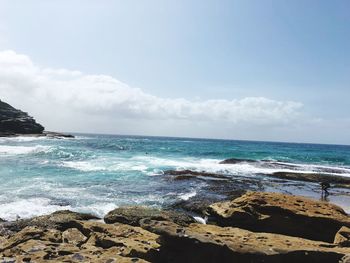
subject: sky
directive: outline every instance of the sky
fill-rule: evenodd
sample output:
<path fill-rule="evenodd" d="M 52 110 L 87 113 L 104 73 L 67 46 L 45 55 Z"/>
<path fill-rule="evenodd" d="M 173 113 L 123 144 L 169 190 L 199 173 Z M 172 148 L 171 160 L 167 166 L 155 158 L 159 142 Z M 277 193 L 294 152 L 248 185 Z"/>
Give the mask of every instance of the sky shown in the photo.
<path fill-rule="evenodd" d="M 350 1 L 346 0 L 240 0 L 130 0 L 126 1 L 118 0 L 0 0 L 0 99 L 30 113 L 49 130 L 76 132 L 192 137 L 346 144 L 350 144 L 350 103 Z"/>

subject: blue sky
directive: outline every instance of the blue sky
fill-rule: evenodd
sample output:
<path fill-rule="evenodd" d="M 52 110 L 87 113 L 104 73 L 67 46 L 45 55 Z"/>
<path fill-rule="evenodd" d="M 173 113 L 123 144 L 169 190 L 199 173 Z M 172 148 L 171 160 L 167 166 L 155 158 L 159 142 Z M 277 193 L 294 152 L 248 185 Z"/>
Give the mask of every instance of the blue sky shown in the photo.
<path fill-rule="evenodd" d="M 346 130 L 350 125 L 349 107 L 350 87 L 350 1 L 258 0 L 238 1 L 163 1 L 110 1 L 66 0 L 54 1 L 34 0 L 30 1 L 2 0 L 0 4 L 0 50 L 10 50 L 26 56 L 39 68 L 77 70 L 88 75 L 108 75 L 132 88 L 138 88 L 144 93 L 163 99 L 174 100 L 181 98 L 191 102 L 206 102 L 214 99 L 230 101 L 261 97 L 281 103 L 293 102 L 303 104 L 297 109 L 298 117 L 278 116 L 290 122 L 255 123 L 251 120 L 228 120 L 211 118 L 202 125 L 197 124 L 206 116 L 202 114 L 198 123 L 193 125 L 198 113 L 174 118 L 171 112 L 163 121 L 153 117 L 137 115 L 121 121 L 127 128 L 113 128 L 111 120 L 104 116 L 106 123 L 99 123 L 103 128 L 95 130 L 96 124 L 76 126 L 61 122 L 59 128 L 52 124 L 40 110 L 22 102 L 17 104 L 33 112 L 54 129 L 60 128 L 64 130 L 139 134 L 270 140 L 326 142 L 331 143 L 350 143 Z M 12 102 L 15 97 L 3 88 L 1 96 Z M 222 127 L 228 132 L 212 129 L 213 125 Z M 181 131 L 175 131 L 174 127 L 181 127 Z M 160 131 L 153 126 L 163 126 Z"/>

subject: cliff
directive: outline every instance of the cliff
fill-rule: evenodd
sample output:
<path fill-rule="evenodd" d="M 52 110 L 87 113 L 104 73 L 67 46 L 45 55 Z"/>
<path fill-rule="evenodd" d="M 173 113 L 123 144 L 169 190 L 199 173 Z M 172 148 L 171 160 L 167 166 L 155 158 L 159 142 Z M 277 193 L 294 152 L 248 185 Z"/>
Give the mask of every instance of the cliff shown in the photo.
<path fill-rule="evenodd" d="M 24 134 L 40 134 L 44 131 L 44 127 L 36 122 L 33 117 L 29 116 L 27 113 L 15 108 L 8 104 L 0 100 L 0 135 Z"/>

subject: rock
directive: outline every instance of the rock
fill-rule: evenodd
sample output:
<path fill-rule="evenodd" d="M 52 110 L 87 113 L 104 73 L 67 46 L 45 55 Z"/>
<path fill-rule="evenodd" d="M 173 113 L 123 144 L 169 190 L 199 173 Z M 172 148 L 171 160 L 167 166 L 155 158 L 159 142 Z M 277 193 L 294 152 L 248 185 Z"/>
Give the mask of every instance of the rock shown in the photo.
<path fill-rule="evenodd" d="M 206 180 L 207 179 L 225 180 L 229 179 L 227 176 L 219 174 L 214 173 L 202 172 L 195 171 L 189 170 L 166 170 L 165 172 L 164 170 L 164 175 L 169 175 L 174 176 L 173 179 L 176 180 L 182 180 L 194 178 Z"/>
<path fill-rule="evenodd" d="M 210 262 L 283 262 L 337 262 L 343 257 L 350 252 L 350 249 L 337 247 L 336 245 L 323 242 L 309 240 L 300 238 L 268 233 L 256 233 L 237 228 L 227 227 L 221 227 L 213 225 L 192 224 L 187 227 L 182 227 L 172 222 L 149 220 L 146 219 L 141 222 L 143 228 L 160 235 L 159 241 L 161 245 L 157 262 L 199 262 L 203 263 Z"/>
<path fill-rule="evenodd" d="M 224 185 L 222 189 L 217 188 L 212 185 L 207 187 L 210 189 L 205 189 L 204 194 L 200 193 L 193 197 L 187 200 L 179 200 L 167 206 L 171 210 L 184 211 L 193 215 L 197 215 L 206 216 L 208 207 L 212 204 L 217 202 L 229 200 L 236 198 L 244 194 L 247 191 L 241 190 L 235 190 L 235 188 L 230 186 L 229 182 L 228 184 Z M 209 195 L 210 191 L 212 191 L 216 194 Z"/>
<path fill-rule="evenodd" d="M 257 161 L 249 159 L 245 159 L 233 158 L 229 158 L 231 159 L 227 159 L 220 162 L 219 164 L 231 164 L 246 163 L 252 163 L 257 162 Z"/>
<path fill-rule="evenodd" d="M 109 212 L 104 218 L 104 221 L 109 224 L 117 223 L 121 223 L 130 225 L 135 226 L 139 226 L 140 219 L 149 219 L 163 221 L 171 221 L 175 222 L 180 225 L 187 225 L 191 223 L 195 222 L 193 218 L 183 213 L 173 211 L 169 211 L 159 210 L 159 209 L 140 206 L 128 206 L 126 207 L 121 207 Z"/>
<path fill-rule="evenodd" d="M 252 192 L 248 192 L 240 197 L 231 201 L 216 203 L 211 205 L 208 210 L 211 220 L 215 221 L 218 225 L 238 227 L 253 231 L 262 232 L 276 233 L 333 243 L 335 235 L 342 226 L 350 226 L 350 218 L 341 208 L 335 205 L 328 203 L 295 196 L 277 193 Z"/>
<path fill-rule="evenodd" d="M 61 139 L 62 138 L 74 138 L 76 137 L 70 134 L 60 133 L 56 132 L 44 131 L 43 134 L 44 135 L 49 138 Z"/>
<path fill-rule="evenodd" d="M 2 227 L 8 231 L 17 232 L 28 226 L 32 226 L 48 228 L 56 228 L 62 230 L 66 230 L 66 229 L 74 227 L 76 220 L 95 220 L 100 218 L 93 215 L 89 214 L 73 212 L 68 210 L 60 210 L 62 211 L 57 211 L 49 215 L 40 216 L 29 219 L 24 219 L 12 222 L 7 222 L 2 224 Z"/>
<path fill-rule="evenodd" d="M 19 262 L 46 262 L 48 259 L 51 262 L 143 262 L 154 261 L 160 246 L 157 242 L 159 236 L 141 228 L 122 224 L 110 225 L 95 221 L 85 221 L 88 217 L 70 212 L 66 211 L 47 216 L 39 221 L 46 221 L 38 226 L 28 226 L 17 232 L 12 234 L 0 242 L 0 259 L 8 258 L 12 258 Z M 76 227 L 63 230 L 62 226 L 68 222 Z M 47 223 L 48 220 L 55 222 L 55 224 Z"/>
<path fill-rule="evenodd" d="M 343 226 L 336 234 L 334 239 L 334 243 L 340 245 L 338 246 L 350 247 L 350 228 L 348 227 Z"/>
<path fill-rule="evenodd" d="M 105 249 L 112 249 L 117 250 L 119 255 L 127 257 L 135 257 L 142 258 L 146 260 L 152 260 L 160 246 L 157 241 L 159 237 L 158 235 L 141 228 L 123 224 L 105 224 L 97 222 L 85 222 L 82 227 L 86 230 L 90 230 L 90 236 L 86 243 L 81 247 L 90 251 Z"/>
<path fill-rule="evenodd" d="M 69 228 L 62 233 L 62 239 L 64 243 L 68 243 L 73 244 L 78 246 L 86 241 L 87 238 L 76 228 Z"/>
<path fill-rule="evenodd" d="M 350 254 L 346 255 L 338 262 L 341 263 L 350 263 Z"/>
<path fill-rule="evenodd" d="M 33 118 L 26 113 L 20 110 L 16 109 L 10 105 L 0 100 L 0 133 L 4 135 L 19 134 L 40 134 L 44 131 L 44 127 L 36 122 Z"/>
<path fill-rule="evenodd" d="M 266 174 L 266 176 L 279 178 L 282 179 L 301 181 L 314 182 L 327 182 L 333 185 L 330 186 L 337 187 L 341 187 L 350 188 L 350 177 L 343 176 L 339 175 L 335 176 L 335 175 L 316 173 L 308 173 L 288 172 L 276 172 L 272 174 Z"/>

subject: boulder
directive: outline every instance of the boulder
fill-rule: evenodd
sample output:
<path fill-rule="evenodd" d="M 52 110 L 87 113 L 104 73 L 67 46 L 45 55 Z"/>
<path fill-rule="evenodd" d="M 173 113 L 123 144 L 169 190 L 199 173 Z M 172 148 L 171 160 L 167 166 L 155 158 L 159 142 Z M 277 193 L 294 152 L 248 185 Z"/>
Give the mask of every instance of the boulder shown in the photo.
<path fill-rule="evenodd" d="M 344 248 L 338 247 L 334 244 L 275 234 L 267 233 L 255 233 L 250 231 L 237 228 L 227 227 L 221 227 L 213 225 L 191 224 L 186 227 L 182 227 L 172 222 L 149 220 L 141 220 L 141 226 L 149 231 L 160 235 L 159 241 L 161 246 L 158 256 L 158 262 L 199 262 L 203 263 L 210 262 L 277 262 L 337 262 L 350 252 L 350 248 Z"/>
<path fill-rule="evenodd" d="M 44 127 L 36 122 L 33 118 L 26 113 L 20 110 L 16 109 L 10 105 L 0 100 L 0 133 L 4 135 L 19 134 L 40 134 L 44 131 Z"/>
<path fill-rule="evenodd" d="M 209 219 L 221 226 L 227 226 L 238 227 L 258 232 L 262 232 L 275 233 L 305 238 L 333 243 L 335 235 L 342 226 L 350 226 L 350 217 L 339 207 L 330 203 L 313 200 L 306 198 L 277 193 L 253 192 L 249 191 L 240 197 L 231 201 L 221 202 L 210 205 L 208 209 Z"/>
<path fill-rule="evenodd" d="M 66 216 L 57 214 L 46 216 L 56 223 L 54 224 L 42 224 L 39 226 L 27 226 L 19 231 L 8 236 L 4 239 L 0 239 L 0 261 L 3 262 L 31 262 L 45 262 L 49 260 L 52 262 L 146 262 L 150 261 L 153 262 L 160 246 L 157 242 L 159 236 L 141 228 L 122 224 L 110 225 L 95 221 L 87 221 L 83 219 L 90 218 L 70 213 Z M 75 227 L 63 229 L 63 226 L 69 221 Z"/>
<path fill-rule="evenodd" d="M 82 234 L 77 228 L 70 228 L 62 232 L 62 239 L 64 243 L 68 243 L 73 244 L 78 246 L 86 241 L 87 237 Z"/>
<path fill-rule="evenodd" d="M 350 228 L 348 227 L 343 226 L 336 234 L 334 239 L 334 243 L 340 245 L 338 246 L 350 247 Z"/>
<path fill-rule="evenodd" d="M 29 219 L 23 219 L 11 222 L 6 222 L 1 225 L 3 229 L 0 233 L 6 230 L 12 232 L 17 232 L 23 229 L 28 226 L 34 226 L 48 228 L 56 228 L 64 231 L 65 230 L 74 227 L 76 220 L 95 220 L 100 218 L 90 214 L 74 212 L 67 210 L 60 210 L 62 211 L 57 211 L 49 215 L 40 216 Z"/>
<path fill-rule="evenodd" d="M 195 222 L 193 218 L 186 214 L 178 212 L 172 211 L 166 211 L 154 208 L 147 207 L 141 206 L 128 206 L 126 207 L 121 207 L 109 212 L 104 218 L 104 220 L 107 224 L 120 223 L 126 224 L 134 226 L 139 226 L 140 219 L 149 219 L 163 221 L 171 221 L 175 222 L 180 225 L 187 225 L 191 223 Z"/>

